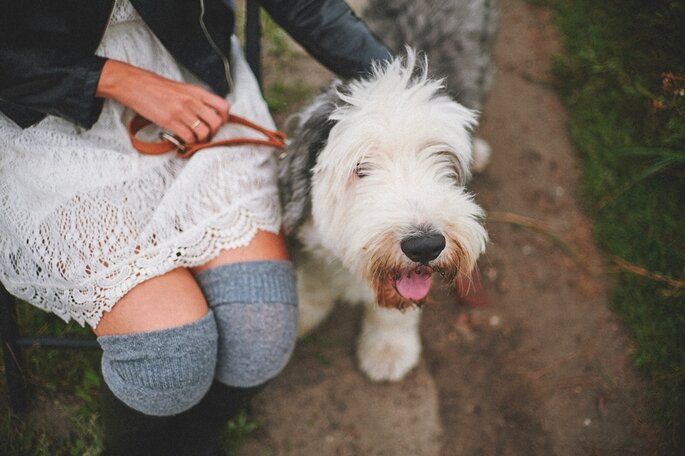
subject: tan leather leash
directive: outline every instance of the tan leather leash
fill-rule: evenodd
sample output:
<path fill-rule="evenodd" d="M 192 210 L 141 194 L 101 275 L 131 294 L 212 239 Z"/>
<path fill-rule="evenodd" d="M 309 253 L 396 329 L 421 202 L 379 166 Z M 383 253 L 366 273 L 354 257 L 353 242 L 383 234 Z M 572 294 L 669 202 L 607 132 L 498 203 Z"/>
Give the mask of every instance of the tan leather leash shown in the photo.
<path fill-rule="evenodd" d="M 252 144 L 253 145 L 262 145 L 281 149 L 285 147 L 286 134 L 277 130 L 269 130 L 239 116 L 229 114 L 227 123 L 236 123 L 252 129 L 264 135 L 267 139 L 240 137 L 217 141 L 202 142 L 190 144 L 184 144 L 172 135 L 165 133 L 160 134 L 162 141 L 151 142 L 143 141 L 137 138 L 136 134 L 152 122 L 138 115 L 133 118 L 129 124 L 128 131 L 132 145 L 140 153 L 152 155 L 160 155 L 175 150 L 179 158 L 188 158 L 198 151 L 210 147 Z"/>

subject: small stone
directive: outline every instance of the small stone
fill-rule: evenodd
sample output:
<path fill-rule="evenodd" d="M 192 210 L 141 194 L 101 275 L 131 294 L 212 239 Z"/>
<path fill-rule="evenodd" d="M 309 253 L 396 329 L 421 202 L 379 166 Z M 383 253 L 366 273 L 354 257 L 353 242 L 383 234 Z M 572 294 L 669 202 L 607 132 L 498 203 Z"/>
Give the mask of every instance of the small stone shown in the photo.
<path fill-rule="evenodd" d="M 586 418 L 583 423 L 583 426 L 586 427 L 590 426 L 592 422 L 590 418 Z"/>
<path fill-rule="evenodd" d="M 499 316 L 498 315 L 494 315 L 490 317 L 489 322 L 490 326 L 495 327 L 499 326 L 501 324 L 501 320 Z"/>
<path fill-rule="evenodd" d="M 521 250 L 524 255 L 529 255 L 532 253 L 533 249 L 530 245 L 524 245 Z"/>

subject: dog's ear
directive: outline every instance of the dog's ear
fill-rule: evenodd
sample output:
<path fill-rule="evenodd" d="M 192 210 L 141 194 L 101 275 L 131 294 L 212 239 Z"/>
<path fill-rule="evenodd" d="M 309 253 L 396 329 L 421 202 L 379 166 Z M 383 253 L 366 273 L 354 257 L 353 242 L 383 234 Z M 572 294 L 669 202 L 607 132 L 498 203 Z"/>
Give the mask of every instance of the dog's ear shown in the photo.
<path fill-rule="evenodd" d="M 316 98 L 312 104 L 300 115 L 301 121 L 285 150 L 285 155 L 279 166 L 279 188 L 283 212 L 283 225 L 286 235 L 293 235 L 311 213 L 311 186 L 312 170 L 316 163 L 319 153 L 326 146 L 329 134 L 336 121 L 330 119 L 332 113 L 341 102 L 337 94 L 337 89 L 341 83 L 335 82 L 323 93 Z"/>

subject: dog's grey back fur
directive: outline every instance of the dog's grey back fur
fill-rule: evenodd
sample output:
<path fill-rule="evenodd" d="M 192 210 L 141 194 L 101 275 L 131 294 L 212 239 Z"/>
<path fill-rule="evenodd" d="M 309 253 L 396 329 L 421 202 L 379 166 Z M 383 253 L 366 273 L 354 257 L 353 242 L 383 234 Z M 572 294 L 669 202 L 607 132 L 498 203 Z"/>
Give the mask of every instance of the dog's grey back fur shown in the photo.
<path fill-rule="evenodd" d="M 447 89 L 457 101 L 472 109 L 481 109 L 492 80 L 493 72 L 491 57 L 491 50 L 494 40 L 498 16 L 495 0 L 369 0 L 362 15 L 373 31 L 394 51 L 400 53 L 406 44 L 427 54 L 432 76 L 445 78 Z"/>
<path fill-rule="evenodd" d="M 279 166 L 279 188 L 283 213 L 283 227 L 287 235 L 293 235 L 311 212 L 311 173 L 319 153 L 325 146 L 331 129 L 335 122 L 329 118 L 336 106 L 342 103 L 336 92 L 339 83 L 335 82 L 323 93 L 318 96 L 306 111 L 298 115 L 303 120 L 294 133 L 291 141 L 286 148 L 284 157 Z"/>

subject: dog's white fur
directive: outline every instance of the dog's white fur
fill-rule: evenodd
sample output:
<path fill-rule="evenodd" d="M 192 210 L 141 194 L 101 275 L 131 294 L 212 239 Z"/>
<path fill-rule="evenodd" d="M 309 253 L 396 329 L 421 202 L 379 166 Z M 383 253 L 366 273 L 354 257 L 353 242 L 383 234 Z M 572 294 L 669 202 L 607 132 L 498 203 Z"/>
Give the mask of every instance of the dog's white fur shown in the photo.
<path fill-rule="evenodd" d="M 420 308 L 401 298 L 388 282 L 393 274 L 420 266 L 405 255 L 400 248 L 400 240 L 427 230 L 442 233 L 447 240 L 445 249 L 428 266 L 452 279 L 456 274 L 468 274 L 486 245 L 487 235 L 482 223 L 484 213 L 464 187 L 470 175 L 471 166 L 482 158 L 472 158 L 472 131 L 476 123 L 476 114 L 444 94 L 441 81 L 429 78 L 424 64 L 417 64 L 414 52 L 408 49 L 408 56 L 377 67 L 371 77 L 338 86 L 336 106 L 328 114 L 334 124 L 312 170 L 311 185 L 311 213 L 290 233 L 301 245 L 293 255 L 296 263 L 300 304 L 299 335 L 307 334 L 326 317 L 337 300 L 363 304 L 365 308 L 362 330 L 358 340 L 357 352 L 361 369 L 373 380 L 400 380 L 419 362 L 421 347 L 419 331 Z M 323 97 L 302 114 L 301 124 L 320 110 Z M 391 307 L 380 307 L 379 302 Z"/>

